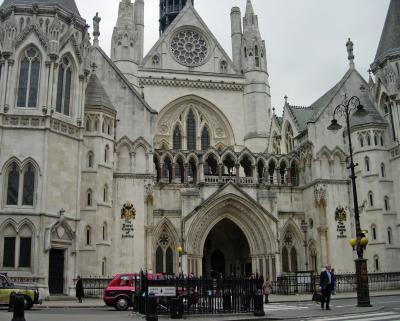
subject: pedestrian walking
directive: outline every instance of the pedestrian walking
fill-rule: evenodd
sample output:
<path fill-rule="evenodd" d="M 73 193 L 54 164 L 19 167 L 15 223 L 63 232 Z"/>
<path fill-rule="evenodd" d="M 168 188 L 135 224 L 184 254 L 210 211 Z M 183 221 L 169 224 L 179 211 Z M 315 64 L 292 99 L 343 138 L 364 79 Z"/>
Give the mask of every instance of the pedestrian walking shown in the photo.
<path fill-rule="evenodd" d="M 264 296 L 265 300 L 264 303 L 269 303 L 269 297 L 270 291 L 272 287 L 271 283 L 270 283 L 268 278 L 267 277 L 262 286 L 262 292 Z"/>
<path fill-rule="evenodd" d="M 335 277 L 333 273 L 332 274 L 331 266 L 327 264 L 325 271 L 321 272 L 320 277 L 320 286 L 322 297 L 321 308 L 324 309 L 324 304 L 326 308 L 326 310 L 330 310 L 329 304 L 330 304 L 331 295 L 335 288 Z"/>
<path fill-rule="evenodd" d="M 76 289 L 76 296 L 78 299 L 79 303 L 82 303 L 82 299 L 84 296 L 84 289 L 82 280 L 80 276 L 77 276 Z"/>

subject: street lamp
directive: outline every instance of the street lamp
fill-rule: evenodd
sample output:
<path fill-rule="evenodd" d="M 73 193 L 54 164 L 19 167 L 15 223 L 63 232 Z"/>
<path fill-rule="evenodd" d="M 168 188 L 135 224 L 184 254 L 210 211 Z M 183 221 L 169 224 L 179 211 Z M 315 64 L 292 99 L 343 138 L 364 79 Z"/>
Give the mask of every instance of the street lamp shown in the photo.
<path fill-rule="evenodd" d="M 304 234 L 304 243 L 305 261 L 305 271 L 308 271 L 308 248 L 307 239 L 308 223 L 304 220 L 302 220 L 301 224 L 301 228 Z"/>
<path fill-rule="evenodd" d="M 357 306 L 362 307 L 370 307 L 368 279 L 367 261 L 363 256 L 368 241 L 365 236 L 365 231 L 362 231 L 360 225 L 360 219 L 357 195 L 356 183 L 355 168 L 359 164 L 354 164 L 353 157 L 353 151 L 351 139 L 350 120 L 350 114 L 354 109 L 353 117 L 363 117 L 369 114 L 361 104 L 360 99 L 356 96 L 352 96 L 347 102 L 347 104 L 340 104 L 335 108 L 332 121 L 328 129 L 334 132 L 338 132 L 342 127 L 335 118 L 336 115 L 340 116 L 344 114 L 346 119 L 347 133 L 349 142 L 350 164 L 347 168 L 351 170 L 350 178 L 352 183 L 352 187 L 354 207 L 356 232 L 356 238 L 350 242 L 357 254 L 357 258 L 355 261 L 357 285 Z"/>
<path fill-rule="evenodd" d="M 179 277 L 181 277 L 182 273 L 182 257 L 183 249 L 180 245 L 177 249 L 177 250 L 179 257 Z"/>

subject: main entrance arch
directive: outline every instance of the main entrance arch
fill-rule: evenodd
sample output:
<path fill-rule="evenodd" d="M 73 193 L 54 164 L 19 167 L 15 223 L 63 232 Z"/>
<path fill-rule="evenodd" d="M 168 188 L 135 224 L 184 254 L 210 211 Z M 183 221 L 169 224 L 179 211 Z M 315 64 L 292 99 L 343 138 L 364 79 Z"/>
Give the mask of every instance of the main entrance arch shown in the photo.
<path fill-rule="evenodd" d="M 249 276 L 252 272 L 251 263 L 250 248 L 246 237 L 240 228 L 233 222 L 229 219 L 225 218 L 216 224 L 209 233 L 204 244 L 202 265 L 203 275 L 210 276 L 222 275 L 225 276 L 234 276 L 238 277 Z"/>
<path fill-rule="evenodd" d="M 213 270 L 212 266 L 225 275 L 235 274 L 244 275 L 257 272 L 274 278 L 280 265 L 279 260 L 277 241 L 277 226 L 278 220 L 236 185 L 232 183 L 228 183 L 183 219 L 183 236 L 186 255 L 186 269 L 187 273 L 193 272 L 198 275 L 205 275 Z M 231 255 L 233 248 L 236 253 Z M 222 243 L 216 246 L 215 242 Z M 218 249 L 220 253 L 215 253 Z"/>

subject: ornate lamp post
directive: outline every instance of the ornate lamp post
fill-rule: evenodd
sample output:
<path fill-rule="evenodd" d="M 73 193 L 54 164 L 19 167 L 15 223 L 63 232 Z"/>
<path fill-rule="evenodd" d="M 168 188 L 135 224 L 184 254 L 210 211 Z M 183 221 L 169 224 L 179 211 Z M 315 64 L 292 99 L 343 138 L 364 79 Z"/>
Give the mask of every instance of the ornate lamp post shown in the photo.
<path fill-rule="evenodd" d="M 369 293 L 368 278 L 367 261 L 363 256 L 368 241 L 365 236 L 365 231 L 362 231 L 360 225 L 360 219 L 357 194 L 355 168 L 359 164 L 354 164 L 353 157 L 353 151 L 351 139 L 350 120 L 350 114 L 354 109 L 353 117 L 362 117 L 367 115 L 368 113 L 361 104 L 360 99 L 354 95 L 347 102 L 347 104 L 340 104 L 335 108 L 333 118 L 328 129 L 334 132 L 336 132 L 342 128 L 338 123 L 335 117 L 336 115 L 340 116 L 344 115 L 346 120 L 347 132 L 349 144 L 350 164 L 347 168 L 351 170 L 350 178 L 352 183 L 352 191 L 353 197 L 355 218 L 356 234 L 356 238 L 350 242 L 357 254 L 357 258 L 355 261 L 357 284 L 357 306 L 362 307 L 367 307 L 371 306 L 370 302 Z"/>
<path fill-rule="evenodd" d="M 307 239 L 308 223 L 305 221 L 307 220 L 302 220 L 301 224 L 301 228 L 304 234 L 304 244 L 305 262 L 305 271 L 308 271 L 308 248 Z"/>
<path fill-rule="evenodd" d="M 177 249 L 177 250 L 179 257 L 179 277 L 181 277 L 182 273 L 182 257 L 183 249 L 180 245 Z"/>

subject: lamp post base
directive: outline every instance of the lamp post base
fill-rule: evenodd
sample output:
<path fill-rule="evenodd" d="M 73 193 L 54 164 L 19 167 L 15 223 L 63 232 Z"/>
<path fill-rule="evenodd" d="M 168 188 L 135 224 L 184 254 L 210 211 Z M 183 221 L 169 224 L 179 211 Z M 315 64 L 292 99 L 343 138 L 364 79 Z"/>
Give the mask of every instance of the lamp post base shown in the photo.
<path fill-rule="evenodd" d="M 355 262 L 356 269 L 357 289 L 357 306 L 360 307 L 371 307 L 370 301 L 369 290 L 368 278 L 367 261 L 366 259 L 356 259 Z"/>

